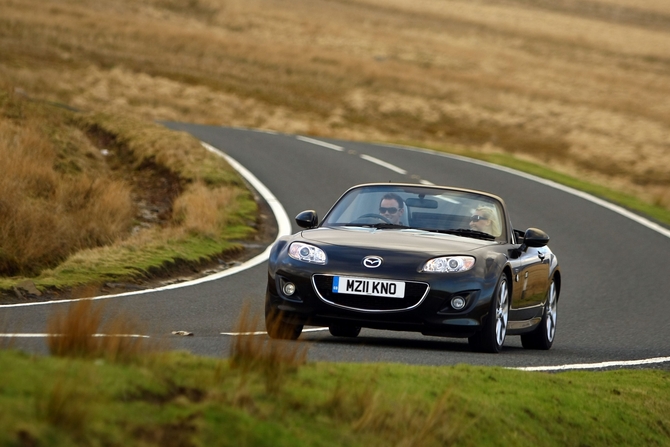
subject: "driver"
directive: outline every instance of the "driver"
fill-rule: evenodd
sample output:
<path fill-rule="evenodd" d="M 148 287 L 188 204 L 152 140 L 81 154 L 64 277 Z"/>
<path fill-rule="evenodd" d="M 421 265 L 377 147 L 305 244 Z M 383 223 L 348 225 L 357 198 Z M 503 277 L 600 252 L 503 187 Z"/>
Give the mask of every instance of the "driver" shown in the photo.
<path fill-rule="evenodd" d="M 379 214 L 389 220 L 393 224 L 401 225 L 400 221 L 404 213 L 404 201 L 400 196 L 394 193 L 387 193 L 382 198 L 379 207 Z"/>

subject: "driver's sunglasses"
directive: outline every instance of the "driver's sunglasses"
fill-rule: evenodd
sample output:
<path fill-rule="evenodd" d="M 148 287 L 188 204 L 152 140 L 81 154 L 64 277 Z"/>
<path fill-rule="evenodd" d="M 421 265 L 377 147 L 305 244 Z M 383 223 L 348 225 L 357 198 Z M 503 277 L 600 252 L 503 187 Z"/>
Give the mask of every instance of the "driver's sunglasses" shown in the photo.
<path fill-rule="evenodd" d="M 390 214 L 394 214 L 398 212 L 398 208 L 394 207 L 380 207 L 379 209 L 379 213 L 382 214 L 388 213 Z"/>
<path fill-rule="evenodd" d="M 478 215 L 473 215 L 470 219 L 471 223 L 472 221 L 477 222 L 481 220 L 488 220 L 488 218 L 484 216 Z"/>

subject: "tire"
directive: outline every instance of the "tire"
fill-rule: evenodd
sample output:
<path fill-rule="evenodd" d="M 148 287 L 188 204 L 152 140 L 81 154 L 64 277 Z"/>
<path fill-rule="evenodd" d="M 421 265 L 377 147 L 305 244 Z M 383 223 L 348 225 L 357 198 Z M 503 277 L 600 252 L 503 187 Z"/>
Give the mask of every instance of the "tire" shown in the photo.
<path fill-rule="evenodd" d="M 483 324 L 482 330 L 468 339 L 471 349 L 476 352 L 499 353 L 502 349 L 506 337 L 510 303 L 509 282 L 507 275 L 503 274 L 499 280 L 491 300 L 490 311 Z"/>
<path fill-rule="evenodd" d="M 266 330 L 270 338 L 284 340 L 295 340 L 299 338 L 303 329 L 303 324 L 298 323 L 296 320 L 289 315 L 275 309 L 270 305 L 269 298 L 266 298 L 265 313 L 265 320 Z"/>
<path fill-rule="evenodd" d="M 542 319 L 537 328 L 531 332 L 521 335 L 521 341 L 523 348 L 527 349 L 548 350 L 552 347 L 555 336 L 557 316 L 557 310 L 558 290 L 557 292 L 555 281 L 552 279 L 549 289 L 547 293 L 547 298 Z"/>
<path fill-rule="evenodd" d="M 361 327 L 353 326 L 336 325 L 329 327 L 329 331 L 333 336 L 340 337 L 348 337 L 353 338 L 358 336 L 361 330 Z"/>

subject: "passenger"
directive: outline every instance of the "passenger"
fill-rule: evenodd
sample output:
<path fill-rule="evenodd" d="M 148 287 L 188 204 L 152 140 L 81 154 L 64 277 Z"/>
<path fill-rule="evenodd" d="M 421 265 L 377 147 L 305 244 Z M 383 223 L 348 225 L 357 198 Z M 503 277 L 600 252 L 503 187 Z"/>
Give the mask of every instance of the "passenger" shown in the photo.
<path fill-rule="evenodd" d="M 493 208 L 485 206 L 480 206 L 475 211 L 472 217 L 471 217 L 469 225 L 470 229 L 486 233 L 496 237 L 501 236 L 501 226 L 498 217 L 498 213 Z"/>
<path fill-rule="evenodd" d="M 402 225 L 401 220 L 404 213 L 404 201 L 399 195 L 392 193 L 386 193 L 381 200 L 379 208 L 379 214 L 386 218 L 393 224 Z"/>

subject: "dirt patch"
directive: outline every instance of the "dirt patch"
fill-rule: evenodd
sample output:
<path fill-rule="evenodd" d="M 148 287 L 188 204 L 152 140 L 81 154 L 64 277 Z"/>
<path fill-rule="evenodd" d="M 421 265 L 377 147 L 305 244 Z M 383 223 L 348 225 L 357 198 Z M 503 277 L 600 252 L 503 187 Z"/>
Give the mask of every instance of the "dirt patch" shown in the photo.
<path fill-rule="evenodd" d="M 132 187 L 132 200 L 136 208 L 135 220 L 137 224 L 133 230 L 136 231 L 156 225 L 163 227 L 167 226 L 172 218 L 172 210 L 174 201 L 183 191 L 183 182 L 177 174 L 149 159 L 138 161 L 130 150 L 124 145 L 117 142 L 115 136 L 97 127 L 91 127 L 87 132 L 88 137 L 94 145 L 100 149 L 113 176 L 122 180 Z"/>
<path fill-rule="evenodd" d="M 149 160 L 143 162 L 138 169 L 125 176 L 133 187 L 133 201 L 137 208 L 136 218 L 140 227 L 150 227 L 154 225 L 165 227 L 171 222 L 174 201 L 181 193 L 183 189 L 179 177 L 167 169 Z"/>

